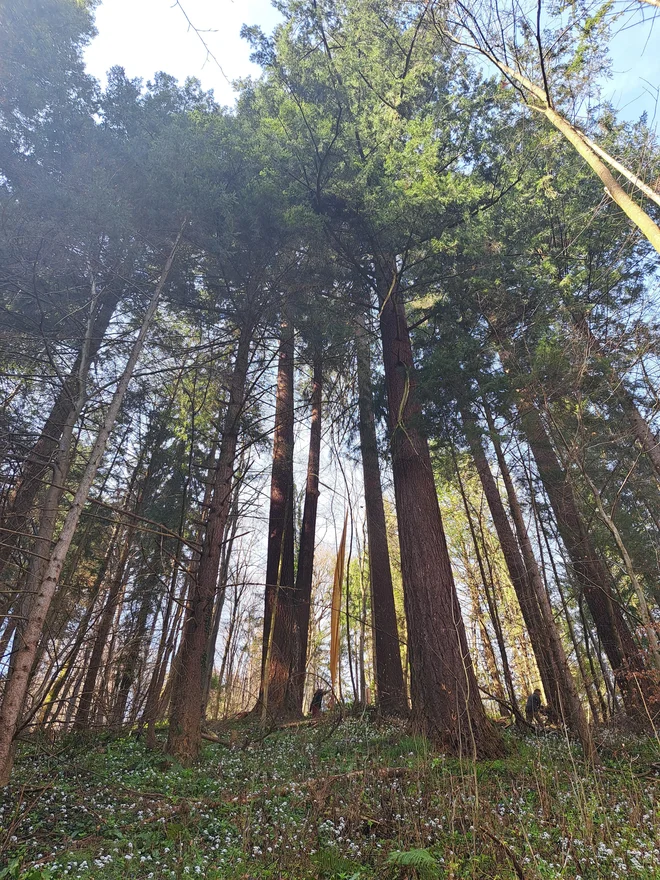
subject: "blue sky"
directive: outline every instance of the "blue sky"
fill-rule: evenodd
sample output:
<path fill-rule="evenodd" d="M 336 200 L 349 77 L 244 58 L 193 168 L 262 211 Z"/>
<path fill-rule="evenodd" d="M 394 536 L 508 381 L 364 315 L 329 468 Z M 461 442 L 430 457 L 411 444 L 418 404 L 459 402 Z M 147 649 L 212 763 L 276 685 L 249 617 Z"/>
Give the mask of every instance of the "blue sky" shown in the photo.
<path fill-rule="evenodd" d="M 258 68 L 249 62 L 249 47 L 240 37 L 241 24 L 259 24 L 269 33 L 280 18 L 268 0 L 181 0 L 182 7 L 197 28 L 205 31 L 204 38 L 224 72 L 209 58 L 198 36 L 189 29 L 181 8 L 170 0 L 103 0 L 97 11 L 96 20 L 99 33 L 87 51 L 86 58 L 89 71 L 102 80 L 106 71 L 114 64 L 123 65 L 129 75 L 149 79 L 156 71 L 163 70 L 182 80 L 189 76 L 198 77 L 205 88 L 214 90 L 217 100 L 223 104 L 233 104 L 234 94 L 228 80 L 259 73 Z M 635 119 L 645 110 L 657 128 L 660 118 L 660 12 L 652 7 L 623 0 L 629 11 L 619 20 L 617 34 L 611 45 L 613 78 L 605 84 L 604 93 L 626 118 Z"/>

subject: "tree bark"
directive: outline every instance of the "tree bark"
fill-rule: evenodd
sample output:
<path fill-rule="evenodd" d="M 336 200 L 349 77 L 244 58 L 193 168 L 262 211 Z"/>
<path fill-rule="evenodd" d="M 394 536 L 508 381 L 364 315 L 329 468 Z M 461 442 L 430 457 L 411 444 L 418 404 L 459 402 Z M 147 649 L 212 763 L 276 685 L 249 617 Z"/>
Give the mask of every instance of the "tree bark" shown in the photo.
<path fill-rule="evenodd" d="M 299 711 L 291 684 L 300 650 L 300 635 L 298 627 L 298 604 L 294 582 L 294 530 L 293 491 L 294 403 L 294 330 L 289 318 L 283 318 L 281 327 L 273 450 L 265 597 L 261 684 L 259 706 L 263 718 L 267 716 L 271 718 L 295 716 Z"/>
<path fill-rule="evenodd" d="M 122 726 L 131 689 L 136 680 L 140 657 L 143 650 L 147 624 L 153 598 L 146 591 L 142 596 L 137 614 L 135 626 L 122 647 L 123 660 L 120 664 L 119 678 L 114 701 L 110 714 L 109 725 L 111 729 L 119 730 Z"/>
<path fill-rule="evenodd" d="M 186 764 L 197 758 L 201 744 L 201 726 L 203 715 L 203 696 L 206 665 L 213 660 L 207 656 L 213 608 L 216 595 L 222 543 L 231 504 L 240 419 L 244 406 L 252 330 L 252 322 L 246 318 L 242 323 L 237 348 L 217 467 L 201 554 L 194 577 L 186 610 L 179 653 L 172 672 L 172 691 L 167 752 Z"/>
<path fill-rule="evenodd" d="M 230 561 L 239 523 L 239 499 L 241 483 L 240 472 L 235 481 L 232 497 L 231 507 L 222 547 L 219 580 L 219 588 L 214 607 L 208 649 L 208 660 L 204 685 L 203 706 L 204 714 L 208 703 L 217 641 L 221 619 L 225 601 L 228 581 Z M 239 465 L 239 472 L 243 471 L 243 467 Z"/>
<path fill-rule="evenodd" d="M 322 414 L 322 394 L 323 380 L 321 347 L 317 346 L 314 352 L 311 404 L 311 414 L 310 437 L 305 497 L 301 529 L 295 591 L 298 605 L 298 620 L 299 646 L 291 683 L 292 697 L 297 714 L 302 714 L 306 677 L 306 672 L 310 619 L 310 608 L 312 589 L 316 526 L 319 492 Z"/>
<path fill-rule="evenodd" d="M 372 605 L 374 660 L 377 704 L 382 714 L 406 717 L 409 713 L 404 681 L 387 536 L 379 462 L 373 400 L 370 350 L 363 319 L 358 320 L 356 335 L 358 384 L 359 423 L 369 559 Z"/>
<path fill-rule="evenodd" d="M 619 183 L 602 160 L 603 158 L 637 187 L 641 182 L 623 166 L 614 160 L 601 148 L 596 145 L 564 116 L 557 112 L 551 104 L 549 94 L 527 78 L 517 69 L 513 68 L 500 59 L 488 48 L 475 44 L 465 44 L 451 34 L 446 34 L 456 42 L 478 52 L 493 63 L 511 82 L 522 88 L 533 100 L 528 102 L 529 107 L 543 114 L 566 139 L 600 179 L 611 197 L 660 254 L 660 228 L 646 212 L 633 200 Z M 644 184 L 640 190 L 657 202 L 657 195 Z M 655 5 L 654 0 L 644 0 Z"/>
<path fill-rule="evenodd" d="M 490 757 L 502 754 L 503 746 L 481 703 L 453 578 L 439 507 L 428 444 L 420 424 L 421 408 L 416 396 L 416 384 L 409 333 L 395 266 L 391 265 L 380 276 L 378 289 L 381 306 L 380 322 L 391 434 L 392 458 L 410 660 L 413 721 L 433 740 L 455 754 Z"/>
<path fill-rule="evenodd" d="M 126 585 L 128 564 L 133 547 L 137 520 L 132 516 L 123 536 L 123 544 L 101 613 L 93 646 L 80 691 L 80 697 L 73 723 L 73 730 L 84 730 L 89 727 L 92 704 L 108 638 L 120 598 Z M 145 457 L 148 451 L 145 443 L 141 449 L 126 492 L 127 503 L 133 494 L 141 474 Z M 144 482 L 133 504 L 133 512 L 137 514 L 141 511 L 145 488 Z"/>
<path fill-rule="evenodd" d="M 468 550 L 465 542 L 461 539 L 461 553 L 466 575 L 466 579 L 471 601 L 471 610 L 473 621 L 475 645 L 477 627 L 481 638 L 486 670 L 492 684 L 493 695 L 498 703 L 498 710 L 501 717 L 507 717 L 510 713 L 506 706 L 507 697 L 501 677 L 489 632 L 486 623 L 481 605 L 477 580 L 468 554 Z"/>
<path fill-rule="evenodd" d="M 507 691 L 512 709 L 517 719 L 521 715 L 512 675 L 501 622 L 496 601 L 494 597 L 495 586 L 489 566 L 488 577 L 476 532 L 465 489 L 454 450 L 452 449 L 454 464 L 461 496 L 475 553 L 491 621 L 495 634 L 502 665 Z"/>

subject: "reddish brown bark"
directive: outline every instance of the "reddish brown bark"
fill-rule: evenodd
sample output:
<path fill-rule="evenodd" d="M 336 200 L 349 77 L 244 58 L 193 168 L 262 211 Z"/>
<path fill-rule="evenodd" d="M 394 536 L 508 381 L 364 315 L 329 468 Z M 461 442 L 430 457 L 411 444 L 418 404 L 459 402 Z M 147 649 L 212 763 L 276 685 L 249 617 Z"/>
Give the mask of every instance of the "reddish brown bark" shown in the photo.
<path fill-rule="evenodd" d="M 300 636 L 298 626 L 298 604 L 296 600 L 294 578 L 293 473 L 294 423 L 294 331 L 290 321 L 282 319 L 277 383 L 266 575 L 261 683 L 258 707 L 272 717 L 298 713 L 296 699 L 290 686 L 300 648 Z"/>
<path fill-rule="evenodd" d="M 202 549 L 188 599 L 180 648 L 172 675 L 172 690 L 167 751 L 186 764 L 197 758 L 201 743 L 201 726 L 203 714 L 203 695 L 206 664 L 213 661 L 207 656 L 214 601 L 216 595 L 222 543 L 231 502 L 240 418 L 244 404 L 252 333 L 251 322 L 245 319 L 241 327 L 230 385 L 229 400 L 224 418 L 222 438 Z"/>
<path fill-rule="evenodd" d="M 369 556 L 369 567 L 371 587 L 375 676 L 378 708 L 385 714 L 406 716 L 409 711 L 404 682 L 387 537 L 378 452 L 371 382 L 372 382 L 369 343 L 361 321 L 357 328 L 356 341 L 357 345 L 359 424 Z"/>
<path fill-rule="evenodd" d="M 419 727 L 436 742 L 455 753 L 482 757 L 500 755 L 503 750 L 502 743 L 484 712 L 469 652 L 441 519 L 427 439 L 419 425 L 420 414 L 410 340 L 404 306 L 397 286 L 396 271 L 392 266 L 379 287 L 381 306 L 381 331 L 391 433 L 392 458 L 408 636 L 413 718 Z"/>
<path fill-rule="evenodd" d="M 314 352 L 311 407 L 310 441 L 308 459 L 305 497 L 301 530 L 295 591 L 298 610 L 299 649 L 291 683 L 292 697 L 297 713 L 302 713 L 305 683 L 310 617 L 317 511 L 318 505 L 321 444 L 322 406 L 322 353 L 319 346 Z"/>

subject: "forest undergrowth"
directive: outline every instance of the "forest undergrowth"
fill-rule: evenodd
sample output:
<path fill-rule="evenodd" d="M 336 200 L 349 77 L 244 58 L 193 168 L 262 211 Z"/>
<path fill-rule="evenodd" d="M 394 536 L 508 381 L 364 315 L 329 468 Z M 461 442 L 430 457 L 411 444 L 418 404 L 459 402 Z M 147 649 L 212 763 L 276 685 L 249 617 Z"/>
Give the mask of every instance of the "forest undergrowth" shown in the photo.
<path fill-rule="evenodd" d="M 191 768 L 182 767 L 133 736 L 71 736 L 55 743 L 31 742 L 22 744 L 13 782 L 0 792 L 0 878 L 154 878 L 322 878 L 327 879 L 478 878 L 532 880 L 539 878 L 656 878 L 660 876 L 660 752 L 657 741 L 609 731 L 599 734 L 603 766 L 594 772 L 584 766 L 578 749 L 553 732 L 538 736 L 507 733 L 508 758 L 477 763 L 445 757 L 396 722 L 378 723 L 365 717 L 288 728 L 265 735 L 256 727 L 237 722 L 218 731 L 222 744 L 207 743 L 201 761 Z"/>

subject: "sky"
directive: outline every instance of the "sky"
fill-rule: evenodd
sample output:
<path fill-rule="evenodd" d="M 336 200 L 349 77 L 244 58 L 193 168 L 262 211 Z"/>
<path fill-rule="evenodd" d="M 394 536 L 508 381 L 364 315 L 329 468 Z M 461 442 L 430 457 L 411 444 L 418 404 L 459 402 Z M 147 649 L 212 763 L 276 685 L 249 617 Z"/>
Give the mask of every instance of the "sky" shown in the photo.
<path fill-rule="evenodd" d="M 242 24 L 258 24 L 269 34 L 280 18 L 268 0 L 181 0 L 181 7 L 172 0 L 103 0 L 96 13 L 98 35 L 86 51 L 87 70 L 103 82 L 106 71 L 113 65 L 122 65 L 130 77 L 140 76 L 146 81 L 161 69 L 182 81 L 189 76 L 198 78 L 205 89 L 212 89 L 219 104 L 230 105 L 234 103 L 234 93 L 229 81 L 241 77 L 259 74 L 259 68 L 249 62 L 249 45 L 239 37 Z M 183 11 L 201 34 L 218 63 L 208 56 L 200 38 L 189 26 Z"/>
<path fill-rule="evenodd" d="M 187 76 L 198 77 L 205 89 L 213 89 L 217 102 L 226 105 L 234 104 L 234 94 L 230 81 L 240 77 L 259 75 L 259 68 L 249 62 L 250 47 L 239 37 L 242 24 L 258 24 L 269 34 L 280 18 L 268 0 L 180 0 L 180 6 L 173 0 L 103 0 L 96 13 L 98 35 L 85 53 L 88 70 L 103 82 L 107 70 L 114 65 L 122 65 L 130 77 L 151 78 L 156 71 L 163 70 L 183 81 Z M 621 17 L 617 26 L 618 32 L 611 45 L 613 78 L 605 84 L 604 93 L 625 118 L 636 120 L 644 110 L 657 128 L 660 122 L 660 11 L 642 3 L 628 4 L 632 10 Z M 183 11 L 199 31 L 217 61 L 209 57 L 198 35 L 190 29 Z"/>

